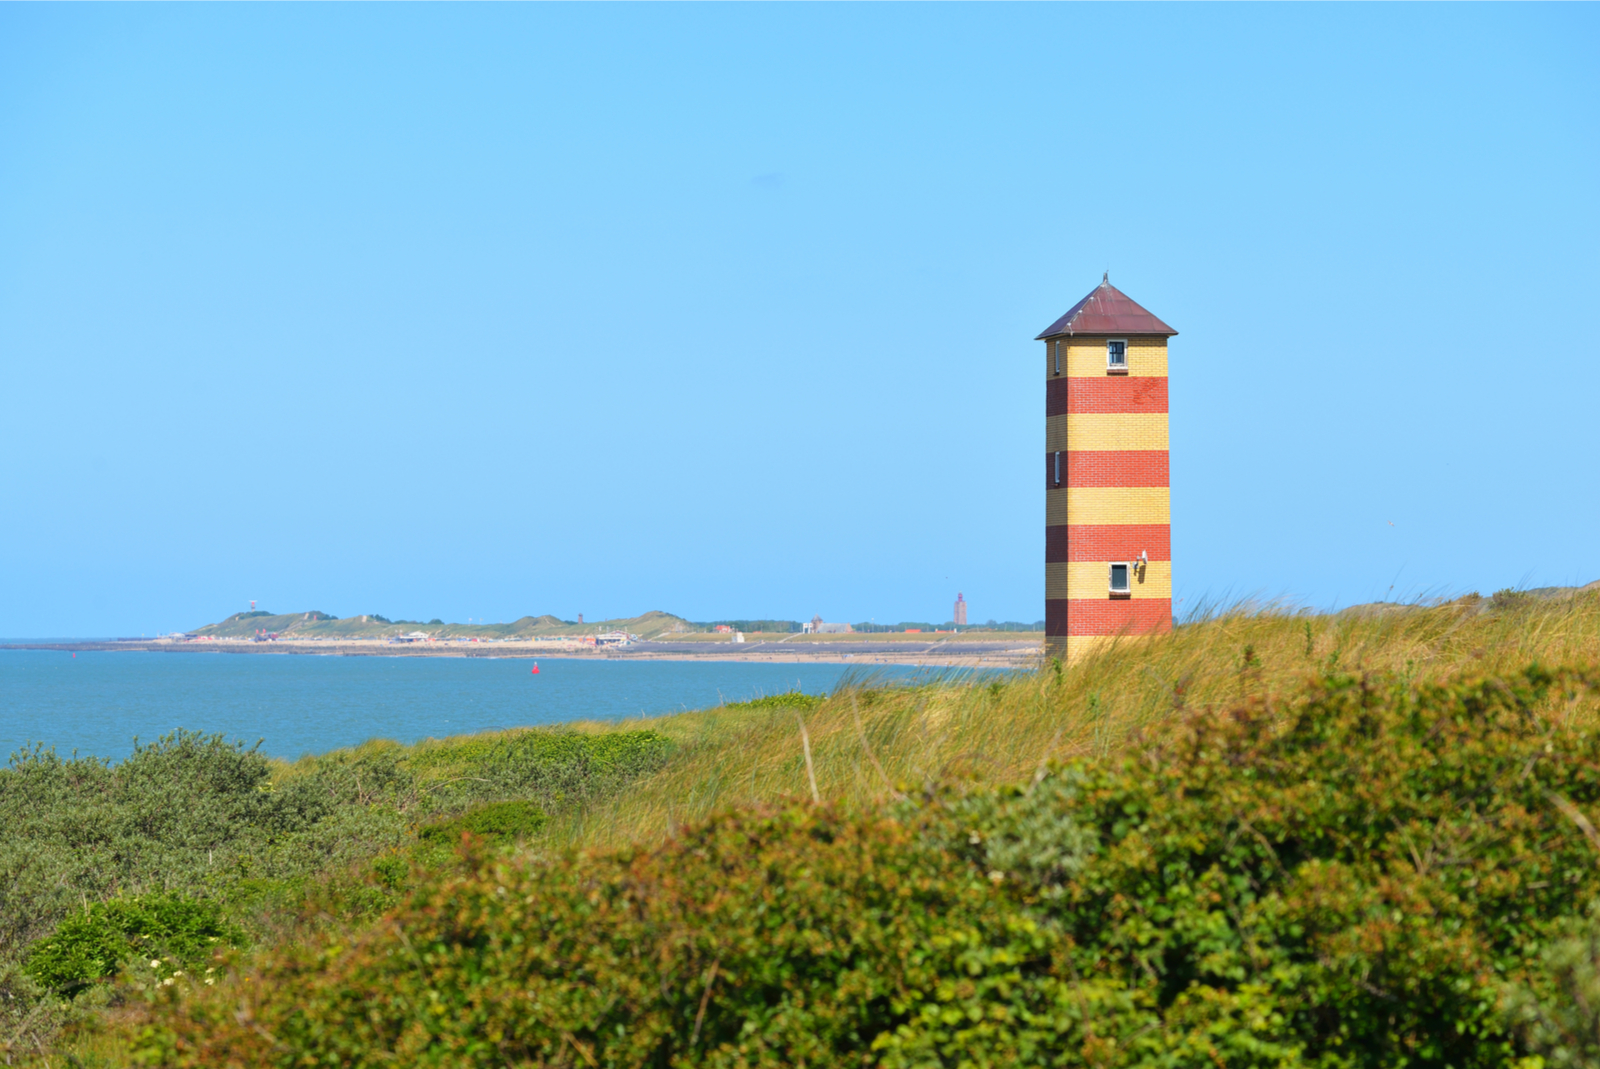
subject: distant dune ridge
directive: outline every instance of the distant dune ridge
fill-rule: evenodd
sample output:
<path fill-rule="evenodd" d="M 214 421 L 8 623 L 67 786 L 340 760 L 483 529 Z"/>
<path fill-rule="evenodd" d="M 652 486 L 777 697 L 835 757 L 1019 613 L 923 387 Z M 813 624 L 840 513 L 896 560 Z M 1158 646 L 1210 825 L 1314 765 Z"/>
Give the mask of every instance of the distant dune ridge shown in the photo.
<path fill-rule="evenodd" d="M 339 618 L 317 610 L 280 614 L 261 610 L 240 613 L 186 633 L 211 638 L 251 638 L 262 632 L 295 639 L 335 639 L 388 638 L 421 633 L 435 639 L 460 638 L 515 639 L 573 637 L 619 631 L 647 640 L 709 631 L 711 626 L 656 609 L 635 617 L 580 622 L 561 619 L 550 614 L 523 617 L 508 623 L 480 624 L 446 623 L 436 618 L 428 621 L 392 620 L 374 613 Z M 1470 593 L 1459 601 L 1476 604 L 1480 612 L 1528 599 L 1565 600 L 1600 589 L 1600 580 L 1580 586 L 1498 591 L 1491 599 Z M 1423 601 L 1406 603 L 1378 602 L 1349 606 L 1339 614 L 1360 616 L 1427 609 L 1439 602 Z M 734 621 L 743 630 L 799 630 L 798 623 L 770 620 Z M 996 630 L 992 620 L 989 625 L 974 625 L 966 630 Z M 1028 625 L 1000 624 L 999 630 L 1020 630 Z M 880 626 L 871 630 L 887 631 L 891 628 Z M 923 624 L 930 632 L 935 625 Z"/>
<path fill-rule="evenodd" d="M 1567 601 L 1588 594 L 1600 591 L 1600 579 L 1580 586 L 1552 586 L 1520 590 L 1509 588 L 1498 591 L 1490 598 L 1474 593 L 1455 600 L 1474 609 L 1478 614 L 1540 601 L 1556 602 Z M 1349 606 L 1339 611 L 1338 616 L 1367 616 L 1395 612 L 1419 611 L 1445 603 L 1436 601 L 1404 602 L 1371 602 Z"/>
<path fill-rule="evenodd" d="M 286 638 L 309 639 L 387 638 L 420 632 L 434 638 L 523 638 L 591 635 L 597 632 L 622 631 L 646 639 L 698 629 L 683 618 L 665 612 L 651 611 L 637 617 L 576 623 L 550 615 L 526 616 L 509 623 L 479 624 L 445 623 L 437 618 L 429 621 L 391 620 L 375 613 L 339 618 L 315 610 L 288 614 L 275 614 L 264 611 L 244 612 L 191 631 L 193 635 L 216 638 L 250 638 L 263 631 Z"/>

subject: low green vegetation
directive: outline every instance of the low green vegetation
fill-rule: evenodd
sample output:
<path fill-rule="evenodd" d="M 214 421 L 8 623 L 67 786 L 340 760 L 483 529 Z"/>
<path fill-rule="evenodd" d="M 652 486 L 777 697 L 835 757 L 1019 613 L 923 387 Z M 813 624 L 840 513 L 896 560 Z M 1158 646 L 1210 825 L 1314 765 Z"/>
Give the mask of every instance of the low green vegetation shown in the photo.
<path fill-rule="evenodd" d="M 1005 787 L 947 785 L 876 809 L 795 805 L 726 810 L 653 848 L 556 855 L 468 853 L 466 869 L 426 877 L 385 921 L 357 935 L 325 931 L 261 957 L 249 977 L 151 1004 L 131 1051 L 148 1065 L 715 1065 L 1510 1066 L 1541 1048 L 1556 1062 L 1584 1056 L 1528 1006 L 1573 1015 L 1547 949 L 1586 934 L 1585 905 L 1600 896 L 1600 855 L 1573 813 L 1600 805 L 1600 733 L 1593 729 L 1600 675 L 1529 670 L 1517 676 L 1415 688 L 1399 678 L 1329 674 L 1295 695 L 1197 715 L 1113 760 L 1048 765 L 1026 783 Z"/>
<path fill-rule="evenodd" d="M 744 701 L 723 706 L 722 709 L 731 712 L 751 712 L 780 710 L 811 711 L 823 705 L 826 700 L 825 696 L 808 694 L 795 690 L 772 695 L 767 695 Z"/>
<path fill-rule="evenodd" d="M 220 901 L 159 893 L 98 901 L 64 919 L 51 936 L 30 947 L 24 972 L 45 989 L 67 998 L 76 995 L 94 983 L 109 978 L 131 960 L 144 961 L 159 980 L 185 969 L 202 970 L 216 950 L 236 949 L 246 941 L 243 931 L 225 919 Z"/>
<path fill-rule="evenodd" d="M 64 820 L 60 801 L 0 810 L 54 828 L 122 828 L 151 807 L 135 785 L 168 782 L 151 770 L 188 752 L 202 804 L 154 829 L 177 880 L 158 882 L 156 865 L 78 869 L 65 831 L 55 868 L 70 878 L 38 884 L 51 913 L 8 945 L 0 1040 L 49 1064 L 97 1065 L 1080 1066 L 1593 1067 L 1600 1032 L 1600 593 L 1469 599 L 1433 607 L 1369 607 L 1333 616 L 1238 611 L 1120 645 L 1082 663 L 1008 676 L 950 674 L 892 686 L 858 675 L 827 697 L 789 693 L 631 725 L 499 734 L 405 747 L 382 743 L 280 766 L 200 737 L 175 737 L 117 766 L 73 767 L 106 813 Z M 202 970 L 176 945 L 137 957 L 146 929 L 93 914 L 94 905 L 155 897 L 212 907 L 218 950 Z M 46 975 L 51 955 L 96 964 L 124 955 L 112 981 L 102 963 Z M 38 775 L 52 760 L 35 751 L 0 777 Z M 237 843 L 197 861 L 219 826 Z M 249 793 L 203 787 L 245 780 Z"/>
<path fill-rule="evenodd" d="M 521 800 L 511 800 L 478 806 L 454 818 L 435 822 L 424 826 L 419 833 L 420 839 L 453 844 L 461 840 L 464 834 L 492 841 L 510 841 L 525 840 L 542 830 L 549 817 L 536 803 Z"/>
<path fill-rule="evenodd" d="M 1265 611 L 1224 613 L 1157 636 L 1128 640 L 1077 665 L 1019 674 L 1008 682 L 954 672 L 911 685 L 880 686 L 867 668 L 806 716 L 814 775 L 822 798 L 864 806 L 882 798 L 886 780 L 920 784 L 978 777 L 995 784 L 1025 780 L 1045 758 L 1111 757 L 1147 733 L 1164 730 L 1182 715 L 1293 692 L 1318 672 L 1389 672 L 1412 683 L 1447 681 L 1462 674 L 1514 674 L 1535 660 L 1550 664 L 1588 664 L 1600 656 L 1600 590 L 1559 598 L 1530 597 L 1504 607 L 1477 596 L 1438 606 L 1376 606 L 1326 615 Z M 620 846 L 661 840 L 679 826 L 733 805 L 809 795 L 809 776 L 794 715 L 724 706 L 650 723 L 679 743 L 672 760 L 634 788 L 552 817 L 547 839 L 556 846 Z"/>
<path fill-rule="evenodd" d="M 385 909 L 413 865 L 450 864 L 461 831 L 525 839 L 553 815 L 588 803 L 663 765 L 673 744 L 659 732 L 634 730 L 594 734 L 565 731 L 517 731 L 403 747 L 381 742 L 285 764 L 221 737 L 181 732 L 142 746 L 119 764 L 35 748 L 15 755 L 0 779 L 0 989 L 0 1042 L 37 1044 L 77 1008 L 93 1009 L 107 993 L 92 989 L 132 963 L 160 973 L 174 962 L 196 967 L 213 946 L 246 946 L 285 937 L 303 906 L 320 900 L 348 919 L 373 916 Z M 390 880 L 372 879 L 386 862 Z"/>

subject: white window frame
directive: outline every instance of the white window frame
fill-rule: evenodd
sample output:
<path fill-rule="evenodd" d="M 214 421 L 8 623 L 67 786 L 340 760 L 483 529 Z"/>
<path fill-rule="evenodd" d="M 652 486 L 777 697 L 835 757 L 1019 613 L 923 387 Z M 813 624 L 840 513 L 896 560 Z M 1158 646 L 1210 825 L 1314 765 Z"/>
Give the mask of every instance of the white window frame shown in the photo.
<path fill-rule="evenodd" d="M 1130 596 L 1133 579 L 1133 564 L 1129 562 L 1110 562 L 1108 569 L 1108 585 L 1109 593 L 1114 596 L 1119 595 Z M 1127 585 L 1119 589 L 1115 584 L 1116 568 L 1124 568 Z"/>
<path fill-rule="evenodd" d="M 1053 369 L 1053 374 L 1058 377 L 1061 373 L 1061 349 L 1063 342 L 1059 339 L 1054 340 L 1053 356 L 1054 362 Z"/>
<path fill-rule="evenodd" d="M 1107 338 L 1107 371 L 1127 371 L 1129 367 L 1128 360 L 1128 343 L 1126 338 Z M 1121 344 L 1123 360 L 1120 364 L 1113 362 L 1111 347 L 1115 344 Z"/>

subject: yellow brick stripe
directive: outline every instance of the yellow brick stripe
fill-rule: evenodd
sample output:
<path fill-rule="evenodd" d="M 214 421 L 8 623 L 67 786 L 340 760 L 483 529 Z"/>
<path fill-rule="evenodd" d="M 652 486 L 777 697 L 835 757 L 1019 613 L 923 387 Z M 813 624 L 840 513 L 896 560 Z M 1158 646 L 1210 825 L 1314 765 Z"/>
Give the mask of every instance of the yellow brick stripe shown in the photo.
<path fill-rule="evenodd" d="M 1046 639 L 1045 658 L 1058 658 L 1065 664 L 1076 663 L 1085 657 L 1108 648 L 1120 646 L 1125 650 L 1132 644 L 1140 641 L 1141 636 L 1053 636 Z"/>
<path fill-rule="evenodd" d="M 1047 491 L 1047 526 L 1075 524 L 1170 524 L 1170 493 L 1168 488 L 1075 487 Z"/>
<path fill-rule="evenodd" d="M 1047 563 L 1046 568 L 1046 599 L 1075 598 L 1109 598 L 1109 562 L 1074 562 L 1070 563 Z M 1130 579 L 1130 595 L 1132 599 L 1153 598 L 1170 598 L 1172 594 L 1172 565 L 1166 561 L 1152 561 L 1142 568 L 1134 569 Z"/>
<path fill-rule="evenodd" d="M 1071 450 L 1077 451 L 1140 450 L 1162 451 L 1168 449 L 1168 416 L 1163 413 L 1082 413 L 1047 417 L 1047 452 Z M 1143 522 L 1129 520 L 1121 522 Z"/>
<path fill-rule="evenodd" d="M 1091 654 L 1120 643 L 1127 643 L 1135 640 L 1126 637 L 1108 636 L 1072 636 L 1056 640 L 1064 645 L 1064 654 L 1058 654 L 1065 663 L 1074 663 Z"/>
<path fill-rule="evenodd" d="M 1107 365 L 1106 338 L 1081 338 L 1059 339 L 1062 343 L 1061 376 L 1105 376 L 1108 370 Z M 1133 377 L 1164 377 L 1168 375 L 1167 347 L 1164 339 L 1150 339 L 1128 338 L 1128 376 Z M 1055 377 L 1055 339 L 1046 341 L 1046 377 Z"/>

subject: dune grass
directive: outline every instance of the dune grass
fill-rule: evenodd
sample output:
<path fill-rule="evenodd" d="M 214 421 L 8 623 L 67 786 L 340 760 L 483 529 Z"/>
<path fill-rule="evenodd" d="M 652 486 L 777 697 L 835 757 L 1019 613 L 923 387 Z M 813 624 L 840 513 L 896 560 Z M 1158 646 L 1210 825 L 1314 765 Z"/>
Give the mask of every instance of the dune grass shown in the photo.
<path fill-rule="evenodd" d="M 618 845 L 661 840 L 682 822 L 700 820 L 722 806 L 810 795 L 812 776 L 823 801 L 864 803 L 929 783 L 961 779 L 1001 783 L 1029 777 L 1045 760 L 1110 754 L 1143 732 L 1160 730 L 1177 712 L 1223 706 L 1244 698 L 1296 689 L 1311 675 L 1330 670 L 1392 672 L 1421 683 L 1464 673 L 1510 673 L 1532 663 L 1585 664 L 1600 658 L 1600 591 L 1557 599 L 1509 595 L 1472 597 L 1437 606 L 1374 606 L 1328 615 L 1244 608 L 1221 611 L 1162 635 L 1128 640 L 1069 666 L 1007 676 L 950 672 L 907 685 L 889 685 L 866 674 L 849 679 L 824 701 L 789 710 L 773 699 L 633 723 L 675 740 L 674 758 L 624 791 L 553 819 L 545 840 L 552 847 Z"/>

